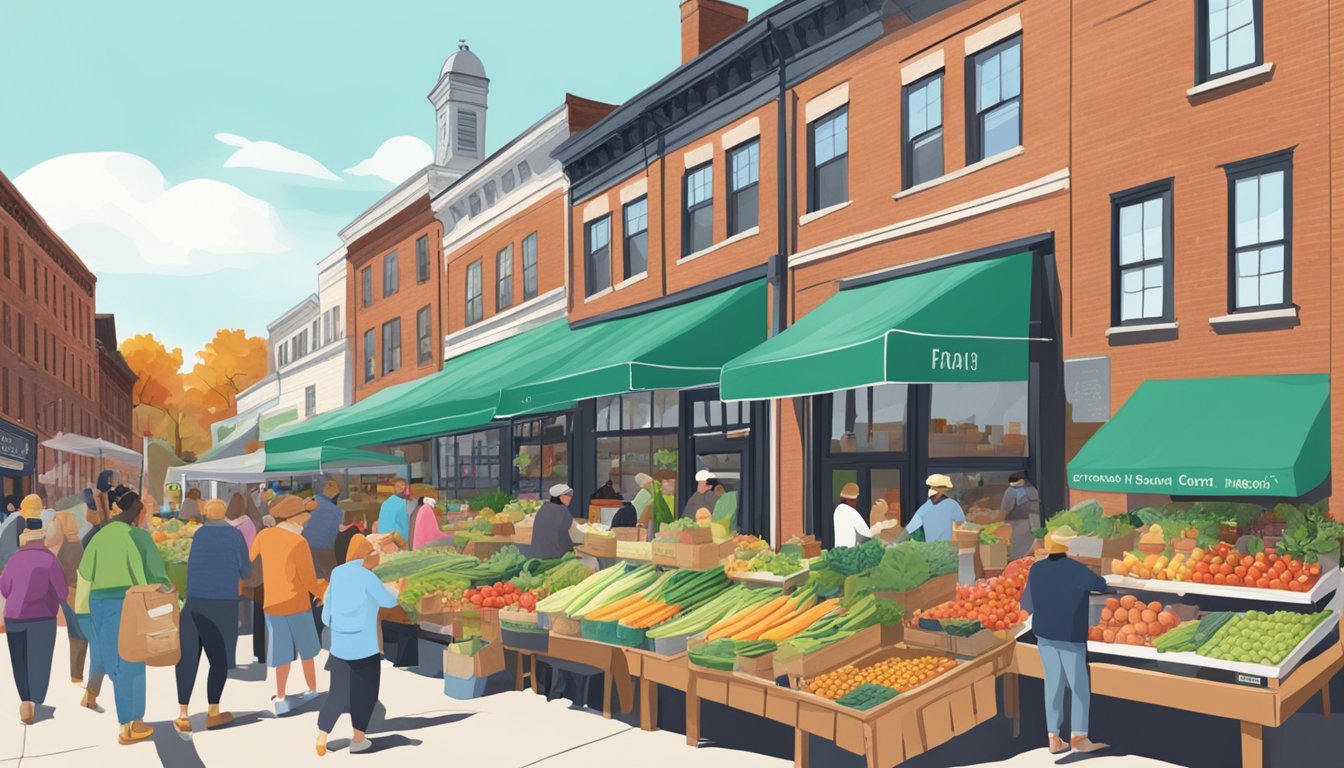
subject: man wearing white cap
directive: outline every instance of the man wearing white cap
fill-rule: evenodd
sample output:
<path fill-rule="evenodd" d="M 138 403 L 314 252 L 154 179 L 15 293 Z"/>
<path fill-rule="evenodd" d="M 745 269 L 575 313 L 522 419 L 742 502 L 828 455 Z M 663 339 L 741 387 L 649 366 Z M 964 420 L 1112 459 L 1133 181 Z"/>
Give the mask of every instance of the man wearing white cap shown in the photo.
<path fill-rule="evenodd" d="M 550 499 L 540 507 L 534 518 L 532 540 L 531 545 L 526 548 L 526 554 L 530 557 L 541 559 L 551 559 L 560 557 L 573 548 L 573 540 L 570 533 L 575 521 L 569 507 L 573 496 L 573 489 L 562 482 L 552 486 L 549 491 Z"/>
<path fill-rule="evenodd" d="M 707 469 L 701 469 L 694 475 L 697 482 L 697 491 L 688 500 L 683 508 L 682 516 L 694 519 L 698 510 L 704 508 L 713 511 L 718 500 L 718 496 L 714 492 L 714 488 L 718 483 L 717 477 Z"/>
<path fill-rule="evenodd" d="M 965 514 L 959 503 L 947 495 L 953 488 L 951 479 L 946 474 L 934 474 L 927 477 L 928 499 L 914 514 L 905 533 L 912 534 L 919 529 L 924 531 L 926 541 L 950 541 L 952 537 L 953 525 L 957 523 L 965 523 Z"/>

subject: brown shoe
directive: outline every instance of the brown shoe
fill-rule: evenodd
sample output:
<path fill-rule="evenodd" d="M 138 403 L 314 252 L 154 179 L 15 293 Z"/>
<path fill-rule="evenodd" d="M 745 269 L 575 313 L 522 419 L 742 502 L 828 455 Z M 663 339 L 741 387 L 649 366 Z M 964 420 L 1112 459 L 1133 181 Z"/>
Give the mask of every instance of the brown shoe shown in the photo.
<path fill-rule="evenodd" d="M 35 708 L 33 702 L 22 702 L 20 706 L 19 711 L 21 722 L 27 725 L 32 725 L 35 721 Z"/>
<path fill-rule="evenodd" d="M 216 714 L 207 714 L 206 719 L 206 726 L 207 730 L 224 726 L 230 724 L 234 719 L 231 712 L 219 712 Z"/>
<path fill-rule="evenodd" d="M 144 723 L 143 720 L 137 719 L 130 724 L 132 734 L 139 739 L 145 739 L 151 737 L 154 733 L 154 728 Z"/>
<path fill-rule="evenodd" d="M 1071 738 L 1070 745 L 1073 751 L 1081 753 L 1090 753 L 1102 750 L 1108 748 L 1108 744 L 1091 741 L 1086 735 L 1079 735 Z"/>
<path fill-rule="evenodd" d="M 1068 745 L 1060 738 L 1055 734 L 1049 734 L 1049 750 L 1050 754 L 1059 754 L 1069 749 Z"/>
<path fill-rule="evenodd" d="M 179 734 L 190 735 L 192 731 L 191 723 L 188 717 L 180 717 L 174 720 L 174 726 Z"/>
<path fill-rule="evenodd" d="M 134 730 L 132 724 L 121 725 L 118 740 L 119 744 L 124 745 L 131 745 L 149 739 L 153 732 L 151 728 L 148 732 Z"/>

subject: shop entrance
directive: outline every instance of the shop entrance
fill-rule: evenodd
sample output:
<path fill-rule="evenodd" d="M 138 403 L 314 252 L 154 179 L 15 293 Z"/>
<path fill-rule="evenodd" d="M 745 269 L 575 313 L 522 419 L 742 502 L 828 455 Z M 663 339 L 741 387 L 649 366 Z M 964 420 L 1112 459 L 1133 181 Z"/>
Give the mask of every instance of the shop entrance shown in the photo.
<path fill-rule="evenodd" d="M 759 446 L 765 436 L 765 419 L 758 405 L 745 402 L 725 403 L 719 400 L 717 387 L 682 392 L 686 428 L 684 432 L 685 449 L 690 461 L 684 462 L 679 498 L 682 504 L 695 492 L 694 476 L 700 469 L 707 469 L 716 475 L 727 494 L 732 493 L 736 501 L 736 526 L 740 532 L 768 536 L 769 528 L 765 485 L 767 472 L 757 468 L 757 463 L 765 453 Z"/>

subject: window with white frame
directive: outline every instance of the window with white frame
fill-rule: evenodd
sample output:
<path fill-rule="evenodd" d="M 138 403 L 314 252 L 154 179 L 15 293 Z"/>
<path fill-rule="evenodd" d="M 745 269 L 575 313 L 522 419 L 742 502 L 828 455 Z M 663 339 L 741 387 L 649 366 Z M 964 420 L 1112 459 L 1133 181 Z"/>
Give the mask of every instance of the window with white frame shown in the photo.
<path fill-rule="evenodd" d="M 648 255 L 648 213 L 647 196 L 643 196 L 623 206 L 623 279 L 630 279 L 647 271 Z"/>
<path fill-rule="evenodd" d="M 502 310 L 512 305 L 513 297 L 513 245 L 509 244 L 497 253 L 496 262 L 497 301 L 496 306 L 497 311 Z"/>
<path fill-rule="evenodd" d="M 1172 187 L 1170 179 L 1112 195 L 1113 307 L 1113 325 L 1133 325 L 1173 321 L 1172 284 L 1173 239 L 1171 209 Z"/>
<path fill-rule="evenodd" d="M 304 396 L 304 411 L 305 417 L 312 417 L 316 412 L 316 385 L 310 385 L 305 387 Z"/>
<path fill-rule="evenodd" d="M 904 87 L 904 118 L 905 128 L 903 162 L 903 188 L 908 188 L 941 177 L 944 172 L 942 102 L 943 71 L 937 71 Z"/>
<path fill-rule="evenodd" d="M 585 296 L 592 296 L 611 286 L 610 233 L 611 216 L 609 214 L 585 224 Z"/>
<path fill-rule="evenodd" d="M 482 268 L 481 260 L 477 260 L 468 266 L 466 271 L 465 292 L 465 325 L 471 325 L 483 319 L 483 301 Z"/>
<path fill-rule="evenodd" d="M 708 248 L 713 244 L 713 169 L 711 161 L 687 170 L 684 177 L 683 188 L 684 199 L 683 232 L 683 256 L 692 254 Z"/>
<path fill-rule="evenodd" d="M 1230 199 L 1229 243 L 1230 259 L 1229 302 L 1231 311 L 1253 311 L 1289 307 L 1292 301 L 1291 292 L 1291 155 L 1286 152 L 1226 166 Z"/>
<path fill-rule="evenodd" d="M 727 215 L 728 213 L 728 236 L 732 236 L 756 227 L 759 219 L 759 140 L 753 140 L 745 144 L 731 149 L 728 154 L 729 182 Z"/>
<path fill-rule="evenodd" d="M 376 375 L 377 346 L 376 333 L 375 329 L 368 329 L 364 335 L 364 379 L 365 383 L 373 381 Z"/>
<path fill-rule="evenodd" d="M 996 44 L 971 56 L 969 69 L 975 75 L 966 82 L 970 90 L 967 139 L 967 164 L 974 163 L 1018 146 L 1022 143 L 1022 100 L 1021 39 L 1019 35 Z"/>
<path fill-rule="evenodd" d="M 538 292 L 538 234 L 534 231 L 522 240 L 523 297 L 525 301 L 534 298 Z"/>
<path fill-rule="evenodd" d="M 813 121 L 808 127 L 810 156 L 808 183 L 808 211 L 816 211 L 831 207 L 848 201 L 848 106 L 847 104 Z"/>
<path fill-rule="evenodd" d="M 382 329 L 383 353 L 383 376 L 391 373 L 401 368 L 401 323 L 400 318 L 396 318 L 383 324 Z"/>

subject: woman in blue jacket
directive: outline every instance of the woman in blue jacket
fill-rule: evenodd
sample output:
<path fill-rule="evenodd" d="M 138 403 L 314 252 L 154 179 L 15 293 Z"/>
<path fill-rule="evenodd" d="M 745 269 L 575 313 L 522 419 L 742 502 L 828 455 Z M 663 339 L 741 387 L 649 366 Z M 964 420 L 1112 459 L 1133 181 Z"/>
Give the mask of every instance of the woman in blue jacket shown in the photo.
<path fill-rule="evenodd" d="M 341 714 L 350 713 L 353 730 L 350 752 L 356 753 L 368 750 L 373 744 L 364 736 L 379 694 L 381 657 L 378 642 L 378 610 L 395 606 L 404 580 L 393 587 L 383 584 L 371 570 L 378 565 L 380 557 L 370 542 L 360 533 L 350 540 L 345 563 L 333 569 L 322 610 L 322 622 L 331 629 L 330 654 L 326 668 L 330 673 L 330 689 L 318 719 L 317 755 L 325 755 L 327 738 Z"/>

